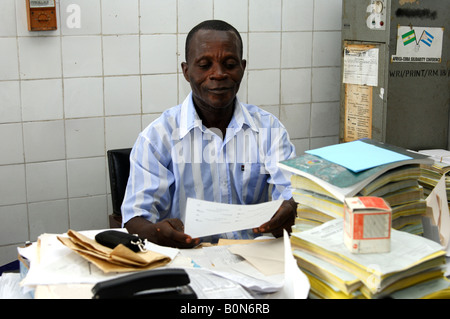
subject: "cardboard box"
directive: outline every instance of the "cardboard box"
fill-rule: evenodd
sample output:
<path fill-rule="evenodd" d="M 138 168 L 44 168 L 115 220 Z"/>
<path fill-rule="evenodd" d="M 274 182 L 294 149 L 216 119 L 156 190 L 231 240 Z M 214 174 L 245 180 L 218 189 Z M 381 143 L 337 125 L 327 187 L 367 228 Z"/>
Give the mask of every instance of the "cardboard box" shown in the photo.
<path fill-rule="evenodd" d="M 390 241 L 391 227 L 392 211 L 388 203 L 386 203 L 382 197 L 358 197 L 346 198 L 344 202 L 344 242 L 348 249 L 353 253 L 381 253 L 390 251 Z"/>

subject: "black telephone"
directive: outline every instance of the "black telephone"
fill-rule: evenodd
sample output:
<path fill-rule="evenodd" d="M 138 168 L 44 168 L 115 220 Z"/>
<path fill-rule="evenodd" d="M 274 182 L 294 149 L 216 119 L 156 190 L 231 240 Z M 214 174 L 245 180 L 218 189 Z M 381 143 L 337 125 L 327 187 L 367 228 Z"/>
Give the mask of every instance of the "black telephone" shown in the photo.
<path fill-rule="evenodd" d="M 94 299 L 136 298 L 149 298 L 160 299 L 164 298 L 171 299 L 195 299 L 198 297 L 189 285 L 190 281 L 189 277 L 185 270 L 181 269 L 172 269 L 160 269 L 137 272 L 132 274 L 110 280 L 100 282 L 95 285 L 92 289 Z"/>

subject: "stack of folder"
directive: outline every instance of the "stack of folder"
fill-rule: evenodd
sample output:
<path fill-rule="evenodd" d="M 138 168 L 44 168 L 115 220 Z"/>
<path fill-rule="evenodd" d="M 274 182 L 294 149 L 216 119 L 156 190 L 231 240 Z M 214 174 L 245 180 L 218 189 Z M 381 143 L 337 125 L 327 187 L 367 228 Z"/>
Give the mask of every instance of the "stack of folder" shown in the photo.
<path fill-rule="evenodd" d="M 419 298 L 450 298 L 450 281 L 444 276 L 445 252 L 439 244 L 419 236 L 400 231 L 392 230 L 391 235 L 391 252 L 370 254 L 353 254 L 348 250 L 343 241 L 343 221 L 340 217 L 309 230 L 292 233 L 291 238 L 291 244 L 294 256 L 299 266 L 307 276 L 310 282 L 310 297 L 328 299 L 374 299 L 387 297 L 404 299 Z"/>
<path fill-rule="evenodd" d="M 343 217 L 344 206 L 343 202 L 346 197 L 361 196 L 375 196 L 384 198 L 390 205 L 392 209 L 392 225 L 394 229 L 406 231 L 415 234 L 423 233 L 422 222 L 422 217 L 426 212 L 426 202 L 424 197 L 423 188 L 418 182 L 421 175 L 421 165 L 428 165 L 433 162 L 428 156 L 405 150 L 405 149 L 368 139 L 363 140 L 339 144 L 308 151 L 303 155 L 278 163 L 281 168 L 294 173 L 291 178 L 294 199 L 298 202 L 298 218 L 296 224 L 296 230 L 300 231 L 311 228 L 333 219 Z"/>
<path fill-rule="evenodd" d="M 421 165 L 421 175 L 419 179 L 419 183 L 423 186 L 425 196 L 429 195 L 434 188 L 437 184 L 443 175 L 446 175 L 446 182 L 447 198 L 450 199 L 450 177 L 447 172 L 450 172 L 450 151 L 446 150 L 438 149 L 431 150 L 425 150 L 419 151 L 419 153 L 427 155 L 431 157 L 434 162 L 430 165 Z"/>

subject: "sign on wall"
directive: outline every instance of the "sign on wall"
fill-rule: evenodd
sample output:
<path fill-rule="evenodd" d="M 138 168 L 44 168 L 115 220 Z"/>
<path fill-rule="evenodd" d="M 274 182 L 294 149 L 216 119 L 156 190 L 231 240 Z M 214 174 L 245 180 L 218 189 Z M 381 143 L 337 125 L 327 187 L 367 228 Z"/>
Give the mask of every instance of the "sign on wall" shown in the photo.
<path fill-rule="evenodd" d="M 442 48 L 444 28 L 426 27 L 398 26 L 397 40 L 396 49 L 397 49 L 396 54 L 391 57 L 391 62 L 440 63 L 441 59 Z"/>
<path fill-rule="evenodd" d="M 343 83 L 374 86 L 378 86 L 378 63 L 379 49 L 373 45 L 363 44 L 346 44 L 344 48 Z"/>
<path fill-rule="evenodd" d="M 373 87 L 378 86 L 378 74 L 379 48 L 373 44 L 352 44 L 345 42 L 344 47 L 343 72 L 345 117 L 344 120 L 344 142 L 347 142 L 364 138 L 372 138 L 372 103 Z"/>

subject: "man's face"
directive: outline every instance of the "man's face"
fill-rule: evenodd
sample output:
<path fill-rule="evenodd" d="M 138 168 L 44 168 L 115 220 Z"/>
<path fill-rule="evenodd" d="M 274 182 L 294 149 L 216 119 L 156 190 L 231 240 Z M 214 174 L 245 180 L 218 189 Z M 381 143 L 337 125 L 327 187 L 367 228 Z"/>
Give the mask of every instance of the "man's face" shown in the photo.
<path fill-rule="evenodd" d="M 194 34 L 190 45 L 188 62 L 182 64 L 184 76 L 191 86 L 193 94 L 193 98 L 196 105 L 201 108 L 211 109 L 222 109 L 232 104 L 237 93 L 245 70 L 246 61 L 241 59 L 240 52 L 240 44 L 238 39 L 234 32 L 209 30 L 200 30 Z"/>

